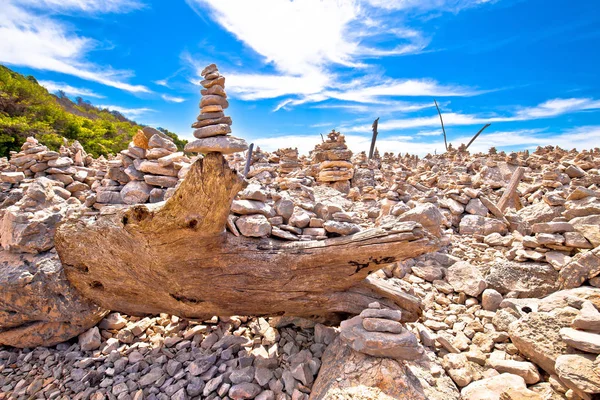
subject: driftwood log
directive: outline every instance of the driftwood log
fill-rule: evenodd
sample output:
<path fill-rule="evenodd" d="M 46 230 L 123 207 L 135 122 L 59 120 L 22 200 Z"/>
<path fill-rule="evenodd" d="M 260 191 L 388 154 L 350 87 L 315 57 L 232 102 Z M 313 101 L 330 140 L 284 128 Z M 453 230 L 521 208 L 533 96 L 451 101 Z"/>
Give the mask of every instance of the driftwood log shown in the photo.
<path fill-rule="evenodd" d="M 288 242 L 279 240 L 236 237 L 225 230 L 232 200 L 246 184 L 240 174 L 230 168 L 221 154 L 210 153 L 194 163 L 185 179 L 171 198 L 164 203 L 139 205 L 113 209 L 93 217 L 67 219 L 56 229 L 56 247 L 69 281 L 87 298 L 107 309 L 137 315 L 164 312 L 190 318 L 203 318 L 215 315 L 293 315 L 325 320 L 336 320 L 349 314 L 357 314 L 371 302 L 377 300 L 390 307 L 404 310 L 405 320 L 416 320 L 421 312 L 419 300 L 390 283 L 367 275 L 388 264 L 438 249 L 438 240 L 415 222 L 400 223 L 392 229 L 374 228 L 353 235 L 320 241 Z"/>

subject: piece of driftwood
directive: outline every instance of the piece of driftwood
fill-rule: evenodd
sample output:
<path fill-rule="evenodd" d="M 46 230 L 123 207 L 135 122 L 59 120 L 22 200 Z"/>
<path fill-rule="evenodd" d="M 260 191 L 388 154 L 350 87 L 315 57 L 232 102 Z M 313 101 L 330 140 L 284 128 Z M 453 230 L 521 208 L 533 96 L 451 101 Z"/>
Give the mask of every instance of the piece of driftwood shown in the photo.
<path fill-rule="evenodd" d="M 251 164 L 253 150 L 254 144 L 255 143 L 251 143 L 248 149 L 247 154 L 247 158 L 244 170 L 244 177 L 247 177 Z"/>
<path fill-rule="evenodd" d="M 503 194 L 498 202 L 498 207 L 503 213 L 508 206 L 510 201 L 513 201 L 517 210 L 522 208 L 517 192 L 516 192 L 518 185 L 523 177 L 524 173 L 524 167 L 518 167 L 514 172 Z"/>
<path fill-rule="evenodd" d="M 353 235 L 318 241 L 288 242 L 275 239 L 259 239 L 234 236 L 224 230 L 233 198 L 247 184 L 241 175 L 229 167 L 221 154 L 211 152 L 194 163 L 185 179 L 171 198 L 164 203 L 128 206 L 88 218 L 68 219 L 57 228 L 56 246 L 69 282 L 87 298 L 107 309 L 134 315 L 152 314 L 164 312 L 191 318 L 203 318 L 215 315 L 290 315 L 335 320 L 348 314 L 357 314 L 371 301 L 379 301 L 387 307 L 404 310 L 406 320 L 416 320 L 421 312 L 419 300 L 386 283 L 370 277 L 365 281 L 369 273 L 391 263 L 436 250 L 439 246 L 438 240 L 413 221 L 392 229 L 374 228 Z"/>
<path fill-rule="evenodd" d="M 444 125 L 441 112 L 438 105 L 436 100 L 434 98 L 434 102 L 439 115 L 440 120 L 444 138 L 445 147 L 446 151 L 448 151 L 448 147 L 446 134 Z"/>
<path fill-rule="evenodd" d="M 488 123 L 489 124 L 484 125 L 474 136 L 469 142 L 466 147 L 465 149 L 466 151 L 469 147 L 477 138 L 484 130 L 490 126 L 492 125 Z"/>
<path fill-rule="evenodd" d="M 375 119 L 372 125 L 372 129 L 373 131 L 371 144 L 368 159 L 372 159 L 375 147 L 376 140 L 378 135 L 378 124 L 379 118 Z"/>

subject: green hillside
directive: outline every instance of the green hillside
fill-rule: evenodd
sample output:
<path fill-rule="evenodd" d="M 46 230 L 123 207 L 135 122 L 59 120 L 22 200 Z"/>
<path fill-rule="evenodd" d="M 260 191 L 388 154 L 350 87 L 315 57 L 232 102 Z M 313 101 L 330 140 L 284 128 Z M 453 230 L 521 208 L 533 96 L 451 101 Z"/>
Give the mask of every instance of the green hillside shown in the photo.
<path fill-rule="evenodd" d="M 70 141 L 78 140 L 88 152 L 95 156 L 113 154 L 125 149 L 141 125 L 129 120 L 116 111 L 102 110 L 78 98 L 74 103 L 63 94 L 56 96 L 50 93 L 36 81 L 33 76 L 24 76 L 0 65 L 0 156 L 7 156 L 11 150 L 18 151 L 28 136 L 34 136 L 43 144 L 54 150 L 59 148 L 65 138 Z M 174 139 L 181 150 L 187 141 L 181 140 L 173 133 L 160 129 Z"/>

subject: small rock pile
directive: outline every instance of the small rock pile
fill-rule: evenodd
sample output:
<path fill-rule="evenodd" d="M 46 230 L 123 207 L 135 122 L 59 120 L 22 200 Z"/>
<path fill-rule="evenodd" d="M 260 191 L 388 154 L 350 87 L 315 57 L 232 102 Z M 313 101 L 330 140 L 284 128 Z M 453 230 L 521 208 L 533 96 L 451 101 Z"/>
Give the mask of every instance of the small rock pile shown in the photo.
<path fill-rule="evenodd" d="M 350 181 L 354 175 L 354 168 L 351 162 L 352 153 L 348 148 L 345 142 L 345 136 L 334 130 L 328 134 L 326 141 L 317 145 L 313 153 L 313 163 L 318 164 L 318 169 L 317 182 L 327 184 L 343 193 L 348 193 L 350 189 Z"/>
<path fill-rule="evenodd" d="M 198 140 L 188 143 L 185 148 L 185 152 L 207 153 L 212 152 L 216 152 L 224 154 L 230 154 L 247 150 L 248 146 L 245 140 L 230 135 L 232 121 L 230 117 L 224 115 L 224 110 L 229 106 L 225 89 L 225 77 L 220 74 L 216 65 L 212 63 L 201 72 L 201 76 L 205 78 L 200 84 L 205 88 L 201 90 L 202 98 L 200 104 L 200 114 L 195 123 L 191 126 L 196 129 L 193 134 Z"/>
<path fill-rule="evenodd" d="M 286 148 L 280 149 L 276 152 L 279 158 L 279 164 L 277 168 L 277 171 L 280 177 L 284 177 L 293 172 L 301 168 L 302 166 L 299 161 L 297 148 Z"/>
<path fill-rule="evenodd" d="M 175 143 L 165 134 L 151 127 L 146 127 L 136 134 L 126 150 L 121 151 L 118 157 L 107 162 L 107 171 L 102 177 L 94 187 L 97 193 L 94 207 L 99 209 L 108 204 L 127 204 L 154 203 L 162 201 L 169 197 L 180 180 L 184 178 L 192 162 L 183 152 L 178 152 Z"/>
<path fill-rule="evenodd" d="M 419 358 L 423 353 L 423 349 L 419 344 L 416 336 L 402 326 L 402 311 L 382 308 L 380 304 L 376 302 L 371 304 L 357 316 L 342 322 L 340 328 L 340 338 L 354 350 L 371 356 L 410 360 Z"/>
<path fill-rule="evenodd" d="M 57 186 L 65 189 L 61 194 L 65 199 L 72 196 L 84 202 L 90 192 L 90 186 L 94 179 L 95 171 L 91 166 L 93 159 L 87 155 L 80 144 L 76 141 L 69 148 L 62 146 L 59 152 L 51 151 L 45 146 L 39 144 L 38 140 L 32 137 L 28 137 L 22 147 L 20 152 L 11 154 L 10 165 L 7 170 L 0 172 L 0 180 L 3 184 L 8 185 L 5 189 L 9 191 L 12 186 L 16 186 L 26 179 L 44 177 L 57 182 Z"/>

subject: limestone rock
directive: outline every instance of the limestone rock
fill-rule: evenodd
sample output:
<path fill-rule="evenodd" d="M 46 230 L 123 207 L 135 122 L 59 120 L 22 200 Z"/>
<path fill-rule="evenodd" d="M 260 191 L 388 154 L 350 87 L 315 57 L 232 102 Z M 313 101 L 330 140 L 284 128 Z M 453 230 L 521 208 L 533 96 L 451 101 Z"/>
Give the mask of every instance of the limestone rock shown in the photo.
<path fill-rule="evenodd" d="M 267 219 L 264 215 L 258 214 L 254 214 L 252 215 L 243 215 L 237 219 L 235 224 L 241 234 L 245 236 L 252 237 L 263 237 L 271 235 L 271 226 Z"/>
<path fill-rule="evenodd" d="M 311 399 L 317 400 L 336 399 L 359 399 L 388 400 L 392 399 L 413 400 L 459 400 L 459 394 L 455 385 L 443 371 L 439 365 L 430 360 L 436 356 L 423 355 L 412 361 L 373 357 L 353 350 L 338 337 L 326 350 L 322 359 L 322 365 L 318 376 L 312 388 Z"/>
<path fill-rule="evenodd" d="M 485 280 L 489 288 L 494 289 L 504 295 L 511 292 L 519 294 L 519 297 L 542 297 L 558 290 L 558 272 L 550 265 L 543 263 L 529 263 L 531 262 L 520 263 L 509 261 L 498 261 L 493 263 Z"/>
<path fill-rule="evenodd" d="M 107 312 L 81 296 L 67 281 L 61 264 L 56 254 L 46 253 L 38 255 L 16 254 L 0 251 L 0 344 L 17 347 L 52 346 L 70 339 L 89 329 L 99 322 Z"/>
<path fill-rule="evenodd" d="M 459 261 L 447 269 L 447 279 L 456 292 L 463 292 L 469 296 L 476 297 L 486 288 L 486 284 L 481 273 L 478 268 L 465 261 Z"/>
<path fill-rule="evenodd" d="M 592 393 L 590 394 L 600 393 L 600 376 L 593 370 L 594 364 L 595 356 L 584 354 L 571 354 L 559 356 L 556 361 L 556 371 L 561 380 L 569 387 L 585 393 Z"/>
<path fill-rule="evenodd" d="M 121 191 L 121 196 L 125 204 L 138 204 L 145 203 L 149 198 L 152 187 L 146 183 L 141 181 L 131 181 L 125 185 Z"/>
<path fill-rule="evenodd" d="M 193 152 L 202 153 L 217 152 L 225 154 L 230 154 L 247 150 L 248 146 L 245 140 L 231 136 L 217 136 L 213 137 L 205 138 L 188 143 L 185 147 L 185 152 Z"/>
<path fill-rule="evenodd" d="M 418 344 L 416 337 L 410 332 L 406 330 L 400 334 L 377 332 L 370 332 L 364 329 L 362 323 L 362 318 L 359 316 L 341 322 L 341 337 L 353 350 L 377 357 L 385 357 L 401 359 L 413 359 L 417 358 L 422 354 L 423 350 Z"/>

